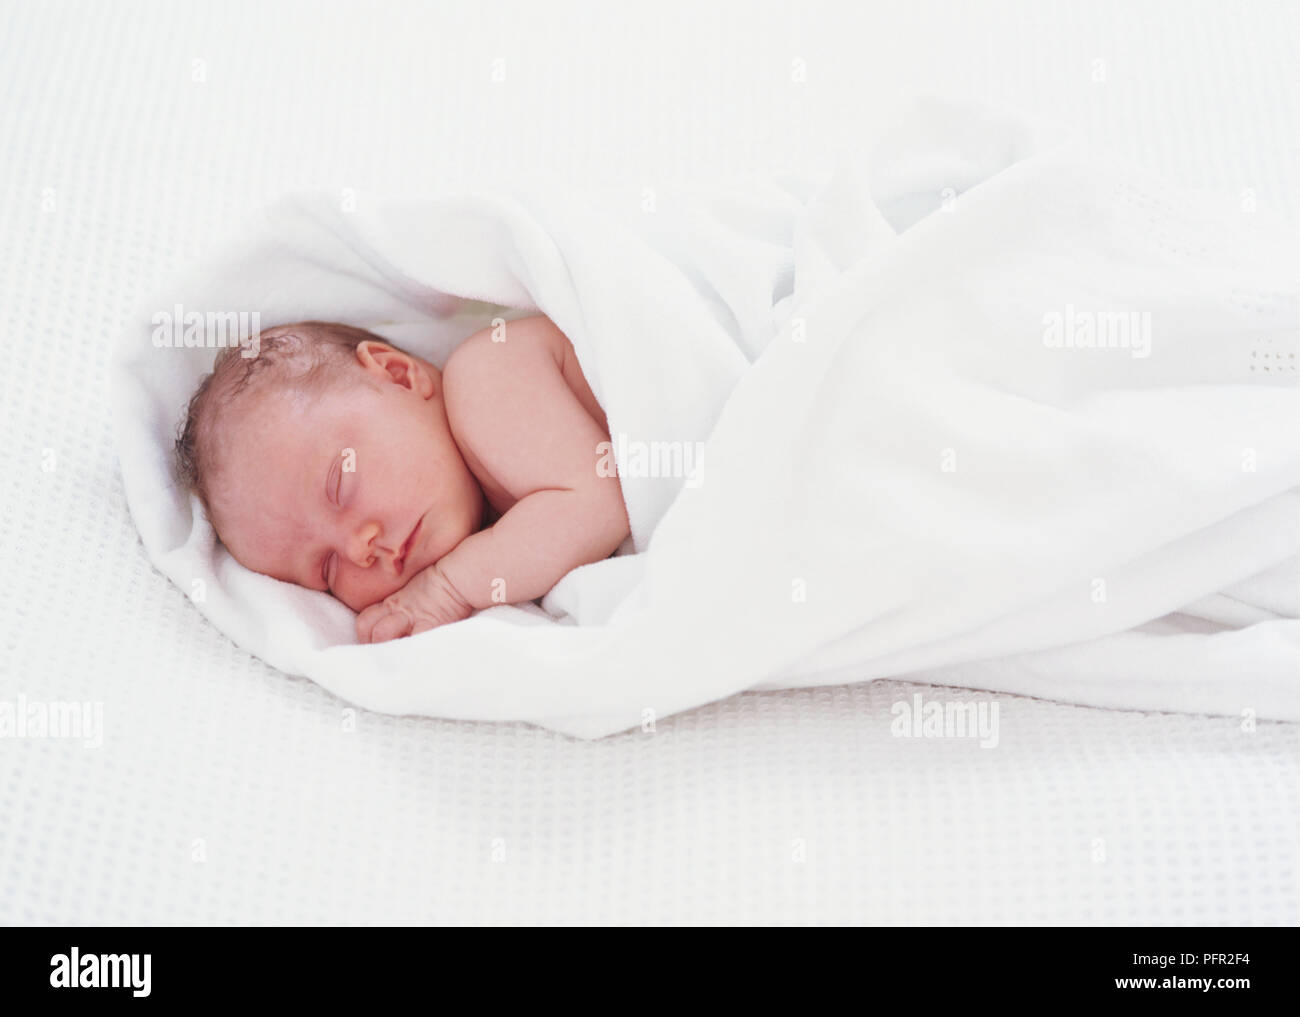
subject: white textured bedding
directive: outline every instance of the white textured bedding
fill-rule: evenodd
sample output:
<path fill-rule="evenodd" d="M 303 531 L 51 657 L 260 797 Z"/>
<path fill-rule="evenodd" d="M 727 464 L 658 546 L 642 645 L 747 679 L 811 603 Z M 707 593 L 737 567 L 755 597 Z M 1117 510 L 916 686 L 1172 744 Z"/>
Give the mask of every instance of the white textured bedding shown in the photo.
<path fill-rule="evenodd" d="M 190 16 L 163 5 L 62 5 L 6 13 L 0 125 L 4 203 L 0 314 L 8 362 L 0 408 L 13 459 L 1 485 L 0 698 L 101 701 L 104 745 L 34 738 L 0 739 L 0 922 L 750 921 L 1292 923 L 1300 919 L 1295 860 L 1300 851 L 1300 730 L 1292 724 L 1098 710 L 892 682 L 738 696 L 599 743 L 580 743 L 536 728 L 350 714 L 342 702 L 233 648 L 147 560 L 127 511 L 107 423 L 106 344 L 151 285 L 235 220 L 283 191 L 317 187 L 398 192 L 489 181 L 538 163 L 571 185 L 651 186 L 829 162 L 836 148 L 856 146 L 911 93 L 949 90 L 1077 125 L 1094 141 L 1183 182 L 1249 198 L 1260 215 L 1293 215 L 1300 105 L 1288 46 L 1300 19 L 1278 4 L 1189 14 L 1186 5 L 918 5 L 907 16 L 835 5 L 788 8 L 659 6 L 634 28 L 593 7 L 463 9 L 252 7 L 240 20 L 213 6 Z M 913 696 L 999 704 L 1000 743 L 891 737 L 892 706 Z"/>

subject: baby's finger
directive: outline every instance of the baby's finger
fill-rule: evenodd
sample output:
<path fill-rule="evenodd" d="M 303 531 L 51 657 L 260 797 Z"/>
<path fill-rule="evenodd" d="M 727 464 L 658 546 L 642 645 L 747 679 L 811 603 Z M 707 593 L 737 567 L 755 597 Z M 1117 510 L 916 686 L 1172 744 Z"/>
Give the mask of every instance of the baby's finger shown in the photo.
<path fill-rule="evenodd" d="M 415 635 L 438 627 L 443 623 L 426 616 L 422 616 L 413 621 L 409 635 Z"/>
<path fill-rule="evenodd" d="M 378 621 L 389 613 L 389 609 L 382 601 L 365 608 L 358 614 L 355 625 L 358 642 L 367 643 L 371 642 L 372 630 Z"/>
<path fill-rule="evenodd" d="M 370 642 L 381 642 L 403 637 L 410 634 L 412 623 L 410 617 L 403 611 L 398 610 L 388 614 L 378 620 L 371 631 Z"/>

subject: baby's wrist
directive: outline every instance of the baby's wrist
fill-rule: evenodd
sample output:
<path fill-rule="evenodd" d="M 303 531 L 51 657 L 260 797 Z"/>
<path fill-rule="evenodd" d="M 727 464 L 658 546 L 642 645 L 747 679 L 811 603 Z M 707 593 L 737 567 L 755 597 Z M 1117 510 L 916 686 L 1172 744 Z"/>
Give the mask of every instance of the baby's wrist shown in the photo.
<path fill-rule="evenodd" d="M 462 615 L 466 617 L 473 612 L 474 606 L 468 598 L 463 595 L 449 576 L 440 561 L 430 566 L 428 570 L 434 582 L 434 587 L 450 601 Z"/>

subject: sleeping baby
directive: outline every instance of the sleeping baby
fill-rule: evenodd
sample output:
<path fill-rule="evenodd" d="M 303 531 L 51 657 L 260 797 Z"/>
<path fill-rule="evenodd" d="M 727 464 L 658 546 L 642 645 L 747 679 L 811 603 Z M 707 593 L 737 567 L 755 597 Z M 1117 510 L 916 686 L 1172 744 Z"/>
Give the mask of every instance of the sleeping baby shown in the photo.
<path fill-rule="evenodd" d="M 192 398 L 176 448 L 179 476 L 201 501 L 220 540 L 242 566 L 270 576 L 331 594 L 358 613 L 356 632 L 360 642 L 383 642 L 463 619 L 479 608 L 538 599 L 570 570 L 609 556 L 630 532 L 618 476 L 597 469 L 597 447 L 609 440 L 608 425 L 565 335 L 545 316 L 533 316 L 475 333 L 458 346 L 441 370 L 364 330 L 335 323 L 305 322 L 262 331 L 258 356 L 245 359 L 239 346 L 223 350 Z"/>

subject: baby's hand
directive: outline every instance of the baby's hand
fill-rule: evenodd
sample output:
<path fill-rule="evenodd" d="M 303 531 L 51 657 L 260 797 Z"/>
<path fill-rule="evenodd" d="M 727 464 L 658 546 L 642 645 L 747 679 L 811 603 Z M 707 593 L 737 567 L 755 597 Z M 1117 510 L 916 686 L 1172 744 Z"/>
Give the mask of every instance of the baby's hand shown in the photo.
<path fill-rule="evenodd" d="M 381 601 L 366 608 L 358 615 L 356 626 L 358 640 L 363 643 L 381 642 L 411 635 L 467 618 L 474 609 L 454 588 L 435 563 L 415 575 L 403 588 Z"/>

